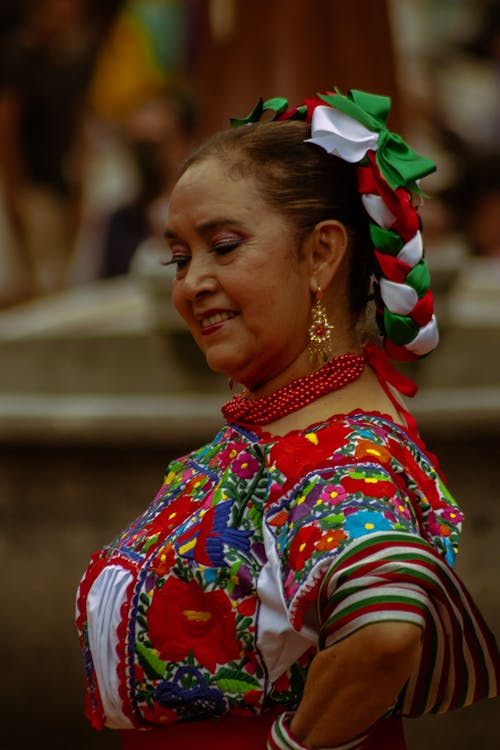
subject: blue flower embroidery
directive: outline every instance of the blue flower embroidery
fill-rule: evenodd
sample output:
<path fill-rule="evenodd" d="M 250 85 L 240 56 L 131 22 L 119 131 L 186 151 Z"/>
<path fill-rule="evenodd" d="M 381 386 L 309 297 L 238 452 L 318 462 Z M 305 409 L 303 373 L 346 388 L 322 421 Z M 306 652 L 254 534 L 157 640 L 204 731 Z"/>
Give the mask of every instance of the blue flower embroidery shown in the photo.
<path fill-rule="evenodd" d="M 185 720 L 192 719 L 201 720 L 215 717 L 224 713 L 226 709 L 226 702 L 222 693 L 218 690 L 208 686 L 199 670 L 193 667 L 184 666 L 178 669 L 172 682 L 163 682 L 158 685 L 155 691 L 154 700 L 162 707 L 176 710 L 180 718 Z"/>
<path fill-rule="evenodd" d="M 393 526 L 388 519 L 387 520 L 381 512 L 365 510 L 347 515 L 345 519 L 345 530 L 350 538 L 359 538 L 375 531 L 393 530 Z"/>

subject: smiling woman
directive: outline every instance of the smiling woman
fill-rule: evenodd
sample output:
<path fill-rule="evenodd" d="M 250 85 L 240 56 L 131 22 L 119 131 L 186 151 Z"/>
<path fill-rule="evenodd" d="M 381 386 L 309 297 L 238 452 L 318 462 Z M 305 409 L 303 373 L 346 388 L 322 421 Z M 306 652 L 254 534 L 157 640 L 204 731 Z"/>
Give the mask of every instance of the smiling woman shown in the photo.
<path fill-rule="evenodd" d="M 87 714 L 94 726 L 120 729 L 124 750 L 172 750 L 189 747 L 288 750 L 328 747 L 338 750 L 404 750 L 402 718 L 455 709 L 497 694 L 500 663 L 495 640 L 453 568 L 463 518 L 399 393 L 412 396 L 416 388 L 391 365 L 389 358 L 409 360 L 430 352 L 437 344 L 437 331 L 417 212 L 411 199 L 419 180 L 434 168 L 385 127 L 390 102 L 384 97 L 351 92 L 319 95 L 290 110 L 284 99 L 261 102 L 235 129 L 216 135 L 189 158 L 171 196 L 166 234 L 176 272 L 172 298 L 211 367 L 244 387 L 222 408 L 226 423 L 212 442 L 171 463 L 155 501 L 117 539 L 94 556 L 79 588 L 78 621 L 87 672 Z M 273 121 L 260 121 L 270 109 Z"/>

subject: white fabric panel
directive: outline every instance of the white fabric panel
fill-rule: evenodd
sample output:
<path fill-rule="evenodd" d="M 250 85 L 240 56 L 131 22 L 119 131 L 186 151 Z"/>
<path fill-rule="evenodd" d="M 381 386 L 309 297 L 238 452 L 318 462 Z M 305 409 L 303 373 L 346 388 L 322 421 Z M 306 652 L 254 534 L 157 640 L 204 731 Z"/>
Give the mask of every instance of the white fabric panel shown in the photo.
<path fill-rule="evenodd" d="M 87 600 L 88 630 L 89 643 L 103 705 L 106 726 L 116 729 L 129 729 L 134 727 L 123 713 L 119 693 L 119 684 L 117 674 L 118 659 L 116 649 L 118 641 L 116 632 L 121 620 L 121 607 L 126 598 L 127 587 L 132 579 L 132 573 L 115 565 L 104 568 L 94 582 L 89 592 Z"/>
<path fill-rule="evenodd" d="M 318 636 L 318 631 L 305 625 L 298 631 L 294 630 L 289 621 L 283 592 L 281 584 L 280 563 L 274 537 L 264 525 L 264 541 L 267 557 L 267 561 L 260 574 L 257 583 L 257 593 L 261 603 L 258 620 L 257 647 L 263 658 L 266 665 L 271 683 L 275 681 L 286 670 L 311 646 L 317 644 Z"/>

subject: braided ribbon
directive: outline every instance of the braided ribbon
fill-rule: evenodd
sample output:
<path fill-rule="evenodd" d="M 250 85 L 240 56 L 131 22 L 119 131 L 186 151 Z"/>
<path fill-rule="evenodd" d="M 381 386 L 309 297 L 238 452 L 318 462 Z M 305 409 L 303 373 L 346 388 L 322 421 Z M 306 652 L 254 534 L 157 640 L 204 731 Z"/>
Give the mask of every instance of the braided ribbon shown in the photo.
<path fill-rule="evenodd" d="M 418 214 L 411 201 L 411 193 L 420 193 L 417 180 L 427 175 L 435 169 L 434 164 L 411 149 L 400 136 L 387 131 L 386 122 L 390 106 L 390 98 L 352 90 L 346 97 L 339 94 L 319 96 L 328 106 L 319 105 L 314 109 L 311 126 L 312 136 L 309 141 L 351 163 L 358 164 L 358 185 L 364 207 L 370 218 L 370 236 L 374 245 L 378 268 L 379 326 L 385 338 L 384 349 L 390 357 L 397 360 L 410 360 L 427 354 L 437 346 L 439 339 L 430 286 L 430 276 L 424 254 Z"/>
<path fill-rule="evenodd" d="M 320 94 L 289 110 L 287 100 L 282 98 L 260 100 L 247 118 L 230 120 L 233 127 L 259 121 L 266 112 L 274 111 L 274 120 L 300 119 L 311 122 L 311 138 L 306 140 L 343 159 L 358 166 L 358 185 L 363 205 L 370 219 L 370 236 L 375 248 L 378 305 L 377 320 L 383 338 L 385 353 L 394 360 L 412 360 L 429 353 L 437 346 L 439 338 L 430 285 L 430 275 L 424 255 L 418 212 L 412 203 L 412 193 L 421 194 L 417 181 L 435 170 L 434 164 L 411 149 L 399 135 L 390 132 L 386 125 L 391 103 L 388 97 L 352 90 L 345 96 L 337 92 Z"/>

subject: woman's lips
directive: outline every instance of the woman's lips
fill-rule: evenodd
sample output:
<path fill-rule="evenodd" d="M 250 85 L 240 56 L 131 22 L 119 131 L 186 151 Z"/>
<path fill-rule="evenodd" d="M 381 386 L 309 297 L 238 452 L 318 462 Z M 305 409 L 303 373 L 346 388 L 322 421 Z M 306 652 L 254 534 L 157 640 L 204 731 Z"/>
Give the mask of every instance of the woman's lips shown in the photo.
<path fill-rule="evenodd" d="M 201 318 L 200 322 L 202 333 L 206 333 L 210 332 L 214 329 L 220 327 L 220 325 L 226 321 L 235 317 L 237 313 L 233 311 L 219 311 L 210 313 Z"/>

